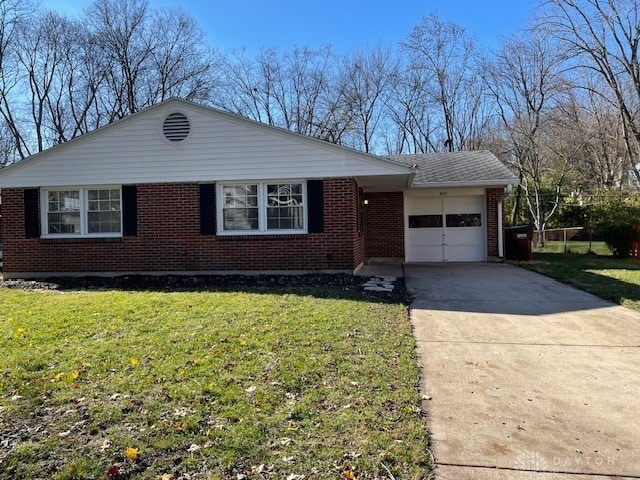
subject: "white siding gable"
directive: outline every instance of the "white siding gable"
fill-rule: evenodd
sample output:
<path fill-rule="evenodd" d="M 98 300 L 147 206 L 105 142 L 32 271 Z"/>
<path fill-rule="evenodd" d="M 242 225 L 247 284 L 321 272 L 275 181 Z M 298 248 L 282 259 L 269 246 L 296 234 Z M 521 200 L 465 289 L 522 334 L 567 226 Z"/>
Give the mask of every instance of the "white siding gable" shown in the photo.
<path fill-rule="evenodd" d="M 0 171 L 0 187 L 22 187 L 169 182 L 202 182 L 288 178 L 320 178 L 348 176 L 400 176 L 409 174 L 409 168 L 387 160 L 298 135 L 195 104 L 173 99 L 145 110 L 125 119 L 24 160 Z M 167 115 L 180 111 L 188 117 L 191 127 L 188 139 L 173 145 L 163 137 L 162 126 Z"/>

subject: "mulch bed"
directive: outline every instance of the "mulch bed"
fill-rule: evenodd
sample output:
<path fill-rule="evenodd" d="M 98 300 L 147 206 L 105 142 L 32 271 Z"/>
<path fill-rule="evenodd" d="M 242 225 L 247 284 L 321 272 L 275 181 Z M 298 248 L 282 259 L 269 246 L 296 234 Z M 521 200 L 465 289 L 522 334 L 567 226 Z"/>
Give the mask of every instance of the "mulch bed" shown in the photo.
<path fill-rule="evenodd" d="M 111 277 L 62 277 L 48 278 L 37 281 L 31 280 L 14 280 L 0 281 L 0 288 L 5 288 L 34 291 L 95 290 L 99 289 L 176 291 L 193 290 L 241 289 L 246 288 L 256 289 L 271 288 L 279 290 L 296 290 L 314 288 L 327 288 L 336 289 L 349 293 L 356 293 L 374 299 L 408 304 L 410 300 L 403 277 L 395 280 L 393 292 L 372 292 L 363 290 L 363 285 L 369 278 L 344 274 L 308 274 L 303 275 L 198 275 L 194 276 L 178 275 L 151 276 L 147 275 L 127 275 Z"/>

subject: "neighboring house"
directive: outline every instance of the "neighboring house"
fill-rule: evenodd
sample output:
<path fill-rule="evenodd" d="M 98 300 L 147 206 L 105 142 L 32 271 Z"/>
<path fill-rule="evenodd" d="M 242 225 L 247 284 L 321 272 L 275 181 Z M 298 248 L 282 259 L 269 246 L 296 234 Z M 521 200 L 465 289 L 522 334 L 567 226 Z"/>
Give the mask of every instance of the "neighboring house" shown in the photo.
<path fill-rule="evenodd" d="M 2 203 L 1 241 L 4 246 L 4 278 L 139 273 L 214 273 L 232 271 L 355 271 L 369 258 L 390 257 L 409 262 L 480 261 L 502 256 L 502 199 L 506 187 L 517 180 L 490 152 L 469 152 L 383 158 L 313 139 L 189 102 L 171 99 L 117 122 L 33 156 L 0 171 Z"/>

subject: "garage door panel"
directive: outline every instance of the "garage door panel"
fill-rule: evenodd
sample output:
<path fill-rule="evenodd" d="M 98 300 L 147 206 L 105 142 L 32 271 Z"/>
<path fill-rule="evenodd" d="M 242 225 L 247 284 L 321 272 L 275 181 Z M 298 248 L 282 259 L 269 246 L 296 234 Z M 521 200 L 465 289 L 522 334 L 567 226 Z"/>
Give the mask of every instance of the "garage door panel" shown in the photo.
<path fill-rule="evenodd" d="M 440 245 L 434 246 L 416 246 L 407 250 L 406 257 L 407 262 L 443 262 L 443 245 Z"/>
<path fill-rule="evenodd" d="M 419 229 L 409 229 L 409 232 L 407 236 L 407 243 L 409 246 L 432 245 L 443 245 L 443 228 L 421 228 Z"/>
<path fill-rule="evenodd" d="M 446 232 L 447 245 L 460 245 L 479 246 L 483 244 L 483 228 L 469 227 L 471 228 L 448 228 Z"/>
<path fill-rule="evenodd" d="M 407 215 L 437 214 L 442 214 L 442 199 L 435 197 L 437 198 L 408 198 L 405 206 Z"/>
<path fill-rule="evenodd" d="M 447 245 L 446 250 L 447 261 L 456 262 L 464 262 L 481 261 L 485 258 L 478 258 L 478 246 L 460 245 Z"/>
<path fill-rule="evenodd" d="M 446 213 L 472 213 L 481 212 L 484 206 L 484 198 L 481 196 L 470 196 L 468 197 L 465 196 L 461 197 L 446 197 L 445 201 L 446 203 Z"/>

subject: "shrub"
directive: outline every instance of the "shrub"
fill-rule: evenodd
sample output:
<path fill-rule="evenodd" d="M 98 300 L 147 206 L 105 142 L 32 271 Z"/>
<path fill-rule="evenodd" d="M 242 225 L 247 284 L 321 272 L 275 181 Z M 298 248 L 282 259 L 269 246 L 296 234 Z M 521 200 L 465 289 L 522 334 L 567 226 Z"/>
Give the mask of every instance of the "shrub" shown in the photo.
<path fill-rule="evenodd" d="M 633 226 L 629 224 L 610 224 L 602 226 L 602 235 L 605 242 L 612 251 L 613 256 L 617 258 L 629 258 L 631 254 L 633 240 L 637 238 L 638 234 Z"/>

